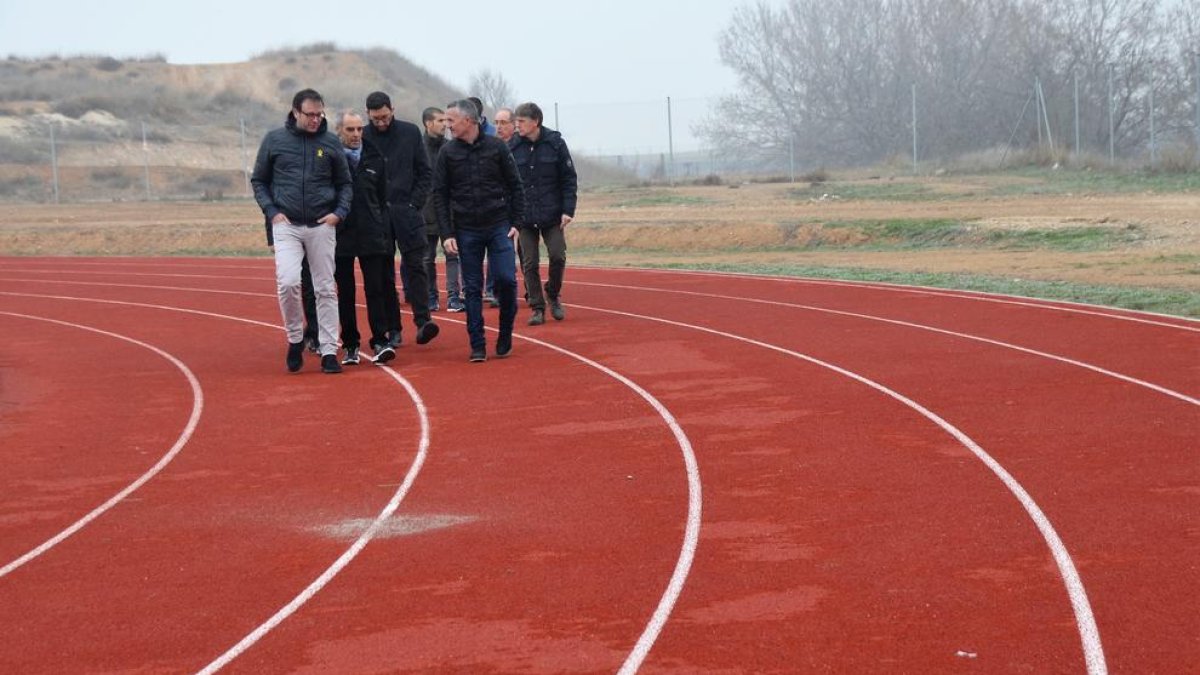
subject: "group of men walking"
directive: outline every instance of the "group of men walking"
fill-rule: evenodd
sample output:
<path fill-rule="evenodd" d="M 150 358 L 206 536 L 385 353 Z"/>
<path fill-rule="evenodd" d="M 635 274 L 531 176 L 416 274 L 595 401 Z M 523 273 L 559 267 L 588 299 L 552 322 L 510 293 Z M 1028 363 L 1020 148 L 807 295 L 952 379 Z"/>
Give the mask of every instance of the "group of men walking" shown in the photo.
<path fill-rule="evenodd" d="M 288 342 L 286 365 L 291 373 L 302 369 L 305 338 L 302 269 L 311 274 L 321 366 L 325 373 L 341 372 L 342 366 L 361 362 L 353 266 L 356 258 L 363 278 L 373 362 L 388 363 L 401 343 L 399 300 L 395 280 L 395 251 L 400 251 L 405 296 L 413 315 L 418 345 L 430 342 L 440 331 L 430 312 L 438 311 L 436 252 L 439 240 L 446 255 L 447 311 L 465 311 L 472 363 L 488 359 L 483 316 L 484 262 L 500 318 L 493 356 L 503 359 L 512 353 L 512 333 L 518 309 L 515 252 L 518 242 L 532 326 L 544 323 L 546 306 L 557 321 L 566 317 L 560 301 L 566 249 L 563 230 L 574 219 L 578 178 L 562 135 L 543 127 L 542 111 L 533 102 L 496 112 L 497 126 L 488 125 L 479 104 L 468 98 L 450 102 L 445 111 L 428 107 L 423 114 L 424 133 L 413 124 L 396 119 L 389 96 L 374 91 L 366 100 L 367 120 L 351 109 L 338 113 L 330 134 L 322 96 L 312 88 L 296 93 L 284 127 L 268 132 L 260 147 L 250 182 L 267 222 L 268 242 L 274 245 L 278 296 Z M 540 240 L 545 240 L 550 260 L 548 281 L 542 285 L 538 270 Z M 337 360 L 339 337 L 346 356 Z"/>

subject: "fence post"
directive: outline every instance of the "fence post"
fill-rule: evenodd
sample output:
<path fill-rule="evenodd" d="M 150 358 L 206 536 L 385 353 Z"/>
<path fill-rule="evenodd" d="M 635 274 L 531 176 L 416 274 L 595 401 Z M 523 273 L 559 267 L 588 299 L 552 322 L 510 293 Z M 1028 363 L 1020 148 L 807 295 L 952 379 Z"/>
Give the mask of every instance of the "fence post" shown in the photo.
<path fill-rule="evenodd" d="M 1114 120 L 1115 114 L 1114 87 L 1113 83 L 1115 65 L 1109 62 L 1108 67 L 1108 106 L 1110 166 L 1115 166 L 1115 124 Z"/>
<path fill-rule="evenodd" d="M 49 125 L 50 131 L 50 135 L 51 155 L 54 204 L 60 204 L 60 188 L 56 144 L 54 129 L 54 122 Z"/>
<path fill-rule="evenodd" d="M 1074 92 L 1074 135 L 1075 141 L 1074 146 L 1075 154 L 1078 156 L 1080 152 L 1080 134 L 1079 111 L 1079 91 L 1078 76 L 1077 72 L 1073 72 Z"/>
<path fill-rule="evenodd" d="M 912 120 L 912 148 L 913 174 L 918 176 L 918 130 L 917 107 L 916 86 L 914 82 L 911 86 Z"/>
<path fill-rule="evenodd" d="M 245 187 L 248 196 L 251 194 L 250 174 L 245 135 L 245 122 L 244 118 L 239 118 L 240 130 L 240 139 Z"/>
<path fill-rule="evenodd" d="M 1150 168 L 1154 169 L 1157 163 L 1156 140 L 1155 115 L 1155 106 L 1153 81 L 1151 81 L 1149 92 L 1149 110 L 1150 144 Z"/>
<path fill-rule="evenodd" d="M 672 121 L 671 98 L 669 95 L 666 100 L 667 104 L 668 137 L 669 161 L 668 171 L 669 183 L 672 187 L 675 185 L 675 161 L 673 147 L 673 134 Z"/>

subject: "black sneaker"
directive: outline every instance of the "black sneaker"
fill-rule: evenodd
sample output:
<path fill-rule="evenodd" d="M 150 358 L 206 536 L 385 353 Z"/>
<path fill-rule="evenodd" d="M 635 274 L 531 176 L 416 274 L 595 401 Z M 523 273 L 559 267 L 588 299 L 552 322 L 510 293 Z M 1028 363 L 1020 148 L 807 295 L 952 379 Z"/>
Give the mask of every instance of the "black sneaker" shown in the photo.
<path fill-rule="evenodd" d="M 358 365 L 360 362 L 360 352 L 359 347 L 347 347 L 345 355 L 341 361 L 342 365 Z"/>
<path fill-rule="evenodd" d="M 338 362 L 336 355 L 330 354 L 322 356 L 321 366 L 324 373 L 331 374 L 342 373 L 342 367 Z"/>
<path fill-rule="evenodd" d="M 402 343 L 402 333 L 398 330 L 391 332 L 389 336 L 388 344 L 393 350 L 399 348 Z"/>
<path fill-rule="evenodd" d="M 474 363 L 475 362 L 483 362 L 487 359 L 486 355 L 486 351 L 483 347 L 478 349 L 472 349 L 470 354 L 469 361 Z"/>
<path fill-rule="evenodd" d="M 507 358 L 512 352 L 513 346 L 511 333 L 506 335 L 501 335 L 497 340 L 495 348 L 495 354 L 496 358 Z"/>
<path fill-rule="evenodd" d="M 426 344 L 435 338 L 439 334 L 440 330 L 439 326 L 431 320 L 418 328 L 416 340 L 417 344 L 422 345 Z"/>
<path fill-rule="evenodd" d="M 289 372 L 297 372 L 302 368 L 303 362 L 303 354 L 305 347 L 303 339 L 300 343 L 289 343 L 286 360 L 287 368 Z"/>
<path fill-rule="evenodd" d="M 558 299 L 554 298 L 549 300 L 550 310 L 552 317 L 557 321 L 562 321 L 565 317 L 564 309 Z"/>
<path fill-rule="evenodd" d="M 447 312 L 456 313 L 465 311 L 465 306 L 462 300 L 456 296 L 452 296 L 448 299 L 447 308 Z"/>
<path fill-rule="evenodd" d="M 532 326 L 541 325 L 545 323 L 544 311 L 540 309 L 535 309 L 528 321 L 528 325 Z"/>
<path fill-rule="evenodd" d="M 393 360 L 396 355 L 394 349 L 388 345 L 384 344 L 376 348 L 373 363 L 378 364 L 384 364 Z"/>
<path fill-rule="evenodd" d="M 435 312 L 440 311 L 440 304 L 438 296 L 430 296 L 428 305 L 431 312 Z"/>

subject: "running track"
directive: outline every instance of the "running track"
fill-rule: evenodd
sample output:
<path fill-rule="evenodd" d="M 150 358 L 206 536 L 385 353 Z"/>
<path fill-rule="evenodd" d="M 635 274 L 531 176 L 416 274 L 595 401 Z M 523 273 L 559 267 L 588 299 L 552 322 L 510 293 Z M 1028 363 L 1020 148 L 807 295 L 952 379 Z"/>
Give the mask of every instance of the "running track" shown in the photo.
<path fill-rule="evenodd" d="M 414 346 L 411 323 L 392 369 L 363 365 L 331 378 L 308 356 L 303 372 L 289 376 L 268 259 L 0 259 L 0 673 L 38 673 L 745 672 L 1195 672 L 1200 656 L 1200 323 L 1178 318 L 1015 298 L 881 285 L 675 272 L 571 268 L 564 293 L 568 321 L 528 329 L 522 308 L 513 358 L 470 365 L 462 315 L 438 314 L 443 334 L 429 346 Z"/>

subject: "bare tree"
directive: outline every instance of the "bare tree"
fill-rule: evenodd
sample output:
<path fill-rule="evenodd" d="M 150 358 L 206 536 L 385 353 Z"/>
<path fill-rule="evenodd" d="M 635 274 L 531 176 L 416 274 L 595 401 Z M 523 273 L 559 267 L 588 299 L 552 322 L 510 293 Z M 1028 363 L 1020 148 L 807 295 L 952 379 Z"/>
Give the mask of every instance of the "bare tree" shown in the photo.
<path fill-rule="evenodd" d="M 1117 147 L 1130 154 L 1147 141 L 1150 89 L 1155 92 L 1156 130 L 1186 123 L 1188 57 L 1184 45 L 1195 44 L 1195 4 L 1167 12 L 1163 0 L 840 0 L 788 0 L 782 7 L 762 0 L 738 8 L 719 40 L 721 60 L 739 76 L 739 92 L 723 98 L 697 132 L 718 148 L 778 164 L 793 150 L 800 165 L 847 165 L 911 154 L 913 87 L 918 93 L 918 135 L 921 156 L 947 156 L 1005 144 L 1016 123 L 1023 120 L 1021 143 L 1035 139 L 1048 121 L 1056 139 L 1066 138 L 1073 124 L 1073 85 L 1079 78 L 1083 134 L 1090 146 L 1108 145 L 1107 88 L 1110 67 L 1115 72 L 1114 122 Z M 1041 85 L 1046 105 L 1038 127 L 1027 111 L 1036 79 Z"/>
<path fill-rule="evenodd" d="M 511 86 L 503 74 L 485 68 L 475 73 L 471 76 L 468 89 L 473 96 L 479 97 L 487 108 L 494 110 L 498 108 L 514 105 L 514 97 Z"/>

